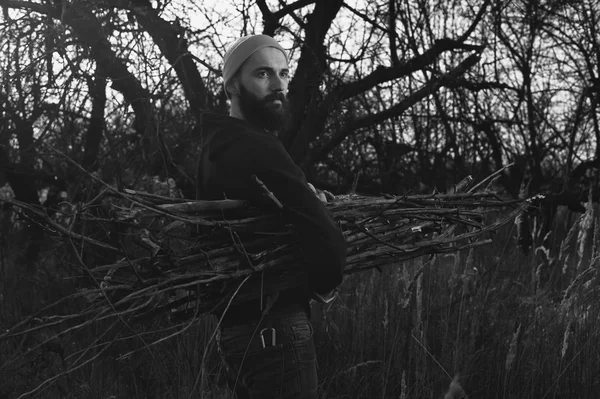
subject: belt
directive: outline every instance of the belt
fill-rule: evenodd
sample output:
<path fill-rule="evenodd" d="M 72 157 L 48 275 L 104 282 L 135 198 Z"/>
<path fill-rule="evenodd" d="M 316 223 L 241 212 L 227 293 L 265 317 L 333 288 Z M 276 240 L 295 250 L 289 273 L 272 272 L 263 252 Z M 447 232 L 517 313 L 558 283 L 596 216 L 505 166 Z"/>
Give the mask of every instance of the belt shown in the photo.
<path fill-rule="evenodd" d="M 236 325 L 254 323 L 259 321 L 262 316 L 261 303 L 264 305 L 268 302 L 268 297 L 264 296 L 261 302 L 261 298 L 256 299 L 236 305 L 230 306 L 225 313 L 221 325 L 224 327 L 230 327 Z M 310 313 L 309 297 L 304 292 L 296 289 L 291 289 L 280 292 L 277 300 L 270 310 L 276 311 L 286 305 L 297 304 L 303 306 Z M 220 317 L 224 312 L 221 311 L 216 314 Z"/>

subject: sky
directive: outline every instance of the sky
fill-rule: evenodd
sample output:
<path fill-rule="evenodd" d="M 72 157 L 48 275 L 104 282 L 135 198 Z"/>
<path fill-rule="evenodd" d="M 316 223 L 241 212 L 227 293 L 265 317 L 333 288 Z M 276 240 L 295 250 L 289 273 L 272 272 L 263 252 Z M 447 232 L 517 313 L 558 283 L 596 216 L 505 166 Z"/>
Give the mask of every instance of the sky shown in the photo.
<path fill-rule="evenodd" d="M 228 44 L 244 34 L 262 32 L 262 17 L 253 0 L 208 0 L 193 2 L 182 0 L 173 0 L 168 5 L 164 18 L 187 28 L 195 34 L 186 36 L 192 52 L 211 67 L 198 63 L 199 70 L 205 80 L 218 82 L 222 56 Z M 110 39 L 114 42 L 127 43 L 129 50 L 120 54 L 128 63 L 128 67 L 149 90 L 166 83 L 165 76 L 170 67 L 160 56 L 155 46 L 145 46 L 143 41 L 135 42 L 124 36 Z M 342 8 L 329 32 L 327 47 L 330 54 L 337 58 L 348 58 L 358 55 L 364 38 L 364 22 L 346 8 Z M 566 62 L 558 67 L 538 66 L 541 79 L 536 80 L 536 90 L 545 90 L 548 81 L 555 92 L 552 99 L 557 115 L 566 114 L 566 107 L 571 106 L 571 90 L 576 87 L 565 78 L 565 72 L 574 67 L 572 63 Z M 338 70 L 338 75 L 354 78 L 365 75 L 380 65 L 389 66 L 391 61 L 387 55 L 387 39 L 384 35 L 370 38 L 369 48 L 374 49 L 362 61 L 354 63 L 337 63 L 332 61 L 331 70 Z M 523 77 L 505 55 L 493 53 L 496 48 L 491 42 L 477 68 L 500 69 L 502 74 L 501 78 L 517 86 Z M 448 34 L 461 29 L 461 14 L 472 13 L 465 0 L 456 1 L 451 15 L 433 14 L 432 27 Z M 409 91 L 423 84 L 423 75 L 418 73 L 411 77 L 413 82 L 411 87 L 405 80 L 389 83 L 390 101 L 396 101 Z M 291 69 L 293 74 L 299 54 L 298 46 L 294 44 L 293 35 L 284 32 L 276 37 L 284 47 L 291 50 Z M 67 74 L 55 81 L 55 88 L 47 90 L 46 102 L 59 101 Z M 372 12 L 372 3 L 365 0 L 346 0 L 351 8 Z M 63 54 L 55 52 L 53 56 L 55 72 L 68 67 Z M 114 103 L 114 110 L 124 101 L 116 90 L 109 89 L 109 96 Z M 547 49 L 559 58 L 567 59 L 567 55 L 559 46 Z M 92 62 L 84 61 L 76 65 L 80 70 L 89 71 L 94 67 Z M 437 64 L 442 67 L 452 66 L 461 59 L 457 57 L 451 60 L 446 59 L 447 66 L 441 61 Z M 7 62 L 7 48 L 3 47 L 0 53 L 0 64 Z M 154 59 L 159 67 L 145 69 L 147 59 Z M 58 20 L 54 24 L 56 30 L 66 29 Z M 274 11 L 278 8 L 277 1 L 268 1 Z M 86 91 L 84 81 L 79 82 L 83 96 Z M 423 36 L 423 48 L 429 46 L 428 39 Z M 306 13 L 311 10 L 311 5 L 296 14 Z M 30 62 L 44 62 L 43 58 L 37 57 Z M 28 64 L 23 61 L 21 68 L 26 69 Z M 42 132 L 41 125 L 37 132 L 38 137 Z M 13 17 L 20 12 L 11 10 Z M 400 53 L 400 57 L 412 55 Z M 284 23 L 291 22 L 288 16 Z M 146 37 L 146 43 L 150 43 L 150 38 Z M 75 89 L 70 95 L 78 94 Z M 336 84 L 331 82 L 323 84 Z"/>

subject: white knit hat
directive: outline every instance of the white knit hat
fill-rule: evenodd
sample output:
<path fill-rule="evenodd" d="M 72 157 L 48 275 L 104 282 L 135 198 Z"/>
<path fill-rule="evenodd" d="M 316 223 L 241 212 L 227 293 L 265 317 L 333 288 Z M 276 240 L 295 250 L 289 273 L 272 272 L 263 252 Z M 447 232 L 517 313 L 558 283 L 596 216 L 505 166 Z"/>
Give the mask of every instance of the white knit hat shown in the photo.
<path fill-rule="evenodd" d="M 260 49 L 266 47 L 273 47 L 279 49 L 284 55 L 289 62 L 288 57 L 285 51 L 278 42 L 268 35 L 248 35 L 237 40 L 231 45 L 225 54 L 222 72 L 226 94 L 228 95 L 227 86 L 230 80 L 235 74 L 244 62 L 254 53 Z"/>

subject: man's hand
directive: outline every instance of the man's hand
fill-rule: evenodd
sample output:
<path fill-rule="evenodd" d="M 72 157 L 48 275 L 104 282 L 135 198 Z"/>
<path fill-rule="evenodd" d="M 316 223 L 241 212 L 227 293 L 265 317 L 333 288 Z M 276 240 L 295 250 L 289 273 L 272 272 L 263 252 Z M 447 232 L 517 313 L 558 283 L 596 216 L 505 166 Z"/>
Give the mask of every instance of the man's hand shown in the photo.
<path fill-rule="evenodd" d="M 328 201 L 335 199 L 335 196 L 331 193 L 329 191 L 325 190 L 322 191 L 317 189 L 310 183 L 308 183 L 308 185 L 312 192 L 324 203 L 328 203 Z"/>
<path fill-rule="evenodd" d="M 319 294 L 315 292 L 312 293 L 311 299 L 312 299 L 319 303 L 329 304 L 331 302 L 337 297 L 337 289 L 335 289 L 325 294 Z"/>

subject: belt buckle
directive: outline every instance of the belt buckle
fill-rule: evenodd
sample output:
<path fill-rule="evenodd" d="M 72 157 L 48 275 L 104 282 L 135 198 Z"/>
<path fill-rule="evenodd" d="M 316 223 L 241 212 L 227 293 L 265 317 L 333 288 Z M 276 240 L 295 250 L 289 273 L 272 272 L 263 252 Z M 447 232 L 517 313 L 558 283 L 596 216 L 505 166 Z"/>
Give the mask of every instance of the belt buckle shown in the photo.
<path fill-rule="evenodd" d="M 260 331 L 260 335 L 262 346 L 263 349 L 267 347 L 268 346 L 275 346 L 276 344 L 276 330 L 273 328 L 265 328 Z M 270 333 L 270 339 L 269 341 L 268 337 L 265 339 L 265 335 L 266 331 Z"/>

